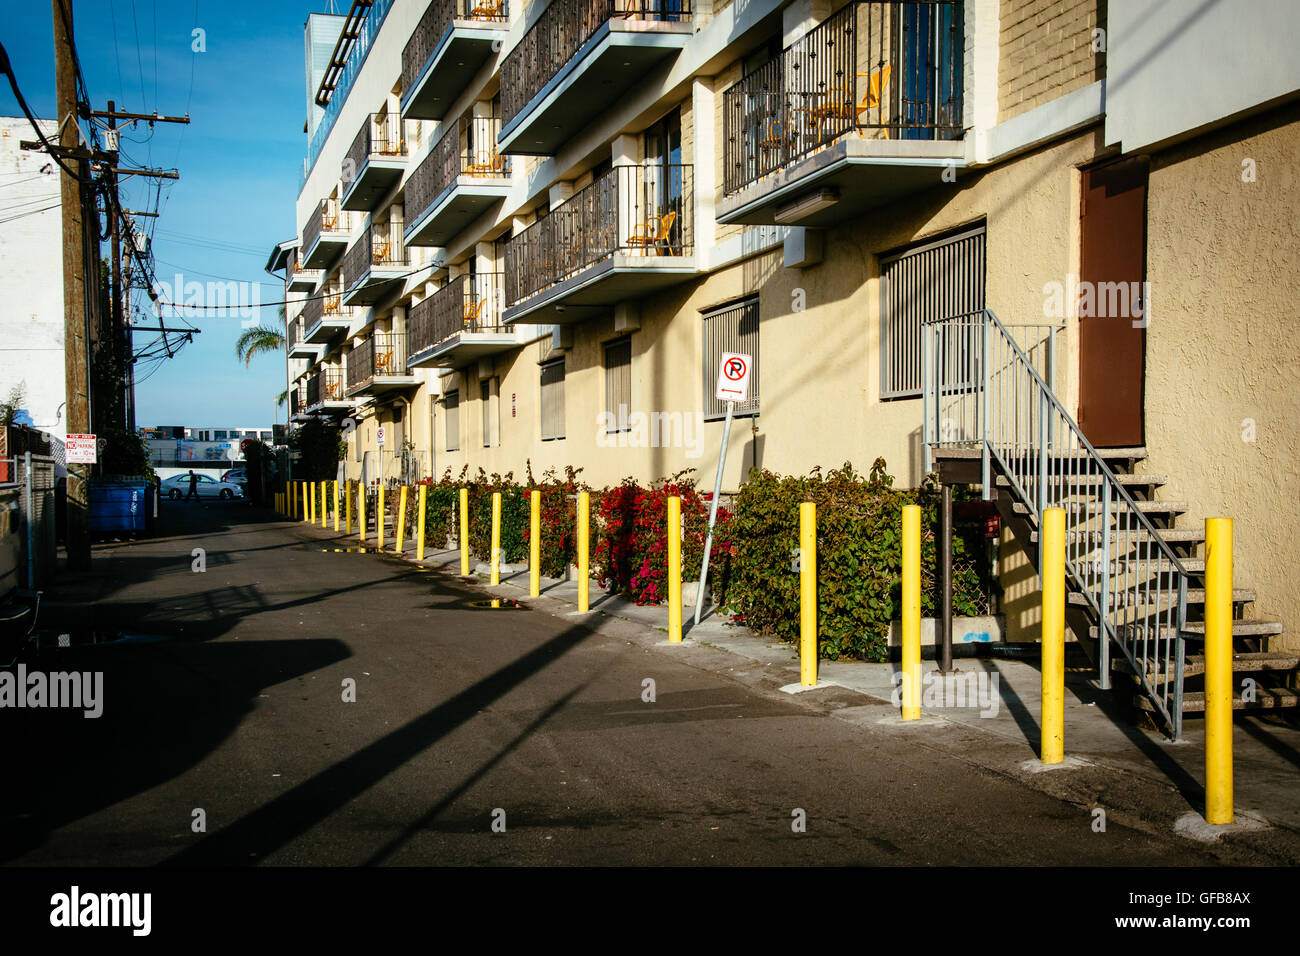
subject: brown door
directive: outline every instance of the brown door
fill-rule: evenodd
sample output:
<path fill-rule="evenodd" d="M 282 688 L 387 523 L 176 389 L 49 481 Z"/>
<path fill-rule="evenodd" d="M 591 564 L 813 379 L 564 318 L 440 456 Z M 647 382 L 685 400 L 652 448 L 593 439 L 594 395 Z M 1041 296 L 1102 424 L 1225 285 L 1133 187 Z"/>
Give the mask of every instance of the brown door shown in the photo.
<path fill-rule="evenodd" d="M 1146 295 L 1144 281 L 1145 273 L 1147 161 L 1134 158 L 1083 171 L 1082 238 L 1078 306 L 1080 329 L 1080 395 L 1079 424 L 1090 442 L 1099 447 L 1134 446 L 1143 444 L 1143 399 Z"/>

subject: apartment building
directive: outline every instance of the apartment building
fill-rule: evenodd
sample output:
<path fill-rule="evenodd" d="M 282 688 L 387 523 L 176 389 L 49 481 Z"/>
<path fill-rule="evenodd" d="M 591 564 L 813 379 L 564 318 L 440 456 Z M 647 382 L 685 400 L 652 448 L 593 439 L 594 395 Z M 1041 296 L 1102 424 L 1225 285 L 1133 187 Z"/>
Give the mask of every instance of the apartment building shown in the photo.
<path fill-rule="evenodd" d="M 713 468 L 726 409 L 712 397 L 718 355 L 733 350 L 753 356 L 750 399 L 735 410 L 723 486 L 734 490 L 755 465 L 788 473 L 883 457 L 900 484 L 917 485 L 929 470 L 970 481 L 951 454 L 978 440 L 1015 494 L 1029 495 L 1009 464 L 1012 446 L 987 440 L 993 424 L 1070 419 L 1080 455 L 1110 462 L 1131 510 L 1188 573 L 1196 602 L 1200 518 L 1221 513 L 1237 518 L 1237 584 L 1260 647 L 1285 645 L 1280 619 L 1300 620 L 1287 558 L 1300 527 L 1296 501 L 1300 348 L 1286 331 L 1297 294 L 1296 156 L 1300 145 L 1300 65 L 1285 45 L 1300 26 L 1300 9 L 1282 0 L 1211 0 L 1197 5 L 1093 0 L 562 0 L 380 0 L 354 6 L 317 101 L 329 95 L 311 141 L 297 208 L 299 234 L 272 257 L 297 303 L 288 307 L 288 370 L 296 417 L 325 413 L 349 421 L 346 478 L 371 480 L 481 467 L 490 473 L 578 465 L 593 484 Z M 1008 631 L 1029 634 L 1036 625 L 1032 555 L 1014 554 L 1033 539 L 1034 502 L 1004 502 Z M 1042 405 L 1023 407 L 1025 389 L 994 388 L 989 335 L 1005 338 Z M 1055 431 L 1036 450 L 1064 446 Z"/>

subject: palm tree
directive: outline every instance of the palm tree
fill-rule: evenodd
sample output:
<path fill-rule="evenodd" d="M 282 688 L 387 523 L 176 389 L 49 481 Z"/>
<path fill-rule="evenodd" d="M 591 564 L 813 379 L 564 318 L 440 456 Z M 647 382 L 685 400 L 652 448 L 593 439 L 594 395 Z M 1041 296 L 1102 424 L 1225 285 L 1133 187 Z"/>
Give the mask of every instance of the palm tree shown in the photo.
<path fill-rule="evenodd" d="M 278 352 L 286 347 L 286 335 L 281 329 L 261 325 L 244 330 L 239 337 L 236 344 L 236 356 L 245 362 L 246 367 L 251 366 L 251 362 L 254 357 L 261 354 Z M 286 316 L 285 306 L 281 305 L 278 311 L 282 322 Z"/>

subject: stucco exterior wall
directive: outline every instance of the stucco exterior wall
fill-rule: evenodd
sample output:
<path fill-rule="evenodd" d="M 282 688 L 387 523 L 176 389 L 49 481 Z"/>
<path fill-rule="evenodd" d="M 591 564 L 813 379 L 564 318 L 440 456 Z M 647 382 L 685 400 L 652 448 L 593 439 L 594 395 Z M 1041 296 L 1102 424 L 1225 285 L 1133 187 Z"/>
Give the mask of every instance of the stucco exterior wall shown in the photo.
<path fill-rule="evenodd" d="M 1171 475 L 1167 496 L 1188 500 L 1193 511 L 1183 521 L 1190 527 L 1208 515 L 1234 518 L 1236 585 L 1256 588 L 1260 597 L 1249 613 L 1256 617 L 1279 617 L 1294 629 L 1280 641 L 1288 650 L 1300 649 L 1300 596 L 1294 584 L 1296 543 L 1300 538 L 1300 443 L 1295 423 L 1300 420 L 1300 339 L 1294 333 L 1300 290 L 1300 226 L 1291 212 L 1300 182 L 1294 159 L 1300 151 L 1300 107 L 1292 106 L 1202 137 L 1153 157 L 1148 198 L 1148 272 L 1152 303 L 1147 345 L 1146 394 L 1146 442 L 1150 456 L 1143 468 Z M 1255 182 L 1243 182 L 1246 159 L 1254 162 Z"/>

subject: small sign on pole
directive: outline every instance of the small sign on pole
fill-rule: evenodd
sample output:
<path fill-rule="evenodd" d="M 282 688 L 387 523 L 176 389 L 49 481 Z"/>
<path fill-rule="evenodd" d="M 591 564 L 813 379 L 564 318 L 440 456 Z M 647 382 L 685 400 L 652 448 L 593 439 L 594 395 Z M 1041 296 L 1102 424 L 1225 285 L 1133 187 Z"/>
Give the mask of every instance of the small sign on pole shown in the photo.
<path fill-rule="evenodd" d="M 694 617 L 694 624 L 698 625 L 701 618 L 713 537 L 726 453 L 735 402 L 747 400 L 749 378 L 753 360 L 748 354 L 724 352 L 721 357 L 715 393 L 715 398 L 728 402 L 713 494 L 710 505 L 709 519 Z"/>
<path fill-rule="evenodd" d="M 385 446 L 385 430 L 384 426 L 379 426 L 377 429 L 377 445 L 381 447 Z"/>
<path fill-rule="evenodd" d="M 69 464 L 97 464 L 97 445 L 96 436 L 92 434 L 67 434 L 65 442 L 65 461 Z"/>

